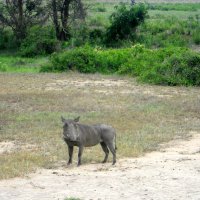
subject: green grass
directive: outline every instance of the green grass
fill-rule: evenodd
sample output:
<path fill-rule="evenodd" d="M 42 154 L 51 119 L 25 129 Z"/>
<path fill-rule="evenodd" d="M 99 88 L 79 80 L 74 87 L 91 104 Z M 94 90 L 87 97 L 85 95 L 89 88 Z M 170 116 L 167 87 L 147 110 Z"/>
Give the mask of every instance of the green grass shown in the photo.
<path fill-rule="evenodd" d="M 163 4 L 158 3 L 154 3 L 150 4 L 149 2 L 148 7 L 148 9 L 153 10 L 169 11 L 173 10 L 178 11 L 196 11 L 200 10 L 200 3 L 194 3 L 196 4 L 192 3 L 161 3 Z"/>
<path fill-rule="evenodd" d="M 186 47 L 191 47 L 199 44 L 199 39 L 198 35 L 199 31 L 200 23 L 199 19 L 200 3 L 166 3 L 160 4 L 159 2 L 152 4 L 147 4 L 149 8 L 148 11 L 149 18 L 145 20 L 145 24 L 140 26 L 137 32 L 137 37 L 132 43 L 141 43 L 150 48 L 155 48 L 171 46 Z M 90 29 L 97 28 L 104 29 L 110 25 L 109 17 L 115 10 L 116 2 L 110 3 L 111 2 L 96 3 L 92 2 L 91 9 L 88 10 L 88 17 L 87 19 Z M 152 28 L 156 27 L 162 30 L 158 34 L 153 32 Z M 105 12 L 99 12 L 97 8 L 101 7 L 105 8 Z M 131 42 L 129 41 L 121 44 L 122 45 L 127 46 Z"/>
<path fill-rule="evenodd" d="M 188 19 L 188 17 L 193 16 L 191 17 L 196 17 L 194 16 L 199 15 L 199 11 L 192 11 L 194 12 L 188 11 L 179 11 L 171 10 L 167 11 L 153 10 L 149 10 L 148 13 L 150 17 L 150 19 L 159 19 L 159 20 L 164 18 L 173 17 L 171 16 L 178 18 L 180 20 Z"/>
<path fill-rule="evenodd" d="M 24 72 L 33 73 L 38 73 L 40 69 L 40 65 L 45 63 L 47 62 L 47 58 L 43 57 L 33 58 L 24 58 L 17 56 L 0 54 L 0 72 L 9 72 L 26 73 Z"/>

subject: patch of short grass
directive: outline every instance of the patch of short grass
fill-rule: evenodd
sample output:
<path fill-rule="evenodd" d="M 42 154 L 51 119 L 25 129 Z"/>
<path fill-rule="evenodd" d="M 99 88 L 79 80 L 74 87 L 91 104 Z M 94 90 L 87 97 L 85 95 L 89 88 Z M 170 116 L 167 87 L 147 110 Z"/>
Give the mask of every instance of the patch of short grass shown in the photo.
<path fill-rule="evenodd" d="M 34 171 L 39 167 L 44 167 L 44 159 L 41 155 L 36 152 L 29 152 L 23 151 L 21 152 L 14 152 L 6 155 L 4 154 L 0 155 L 0 164 L 1 162 L 0 169 L 0 179 L 6 179 L 24 175 L 30 173 Z"/>
<path fill-rule="evenodd" d="M 1 55 L 0 53 L 0 72 L 9 72 L 26 73 L 24 72 L 33 73 L 38 73 L 40 69 L 40 65 L 45 63 L 47 62 L 47 58 L 43 57 L 33 58 L 23 58 L 18 56 L 8 55 Z"/>

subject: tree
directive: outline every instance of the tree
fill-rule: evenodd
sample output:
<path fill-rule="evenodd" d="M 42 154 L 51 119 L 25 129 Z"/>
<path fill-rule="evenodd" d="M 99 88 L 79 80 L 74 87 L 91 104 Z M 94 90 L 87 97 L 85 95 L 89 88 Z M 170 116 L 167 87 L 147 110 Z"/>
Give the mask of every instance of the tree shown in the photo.
<path fill-rule="evenodd" d="M 110 18 L 111 24 L 108 28 L 106 34 L 106 43 L 109 44 L 113 44 L 121 40 L 128 39 L 132 39 L 134 34 L 135 34 L 137 26 L 141 24 L 144 20 L 147 14 L 147 10 L 144 4 L 135 4 L 131 6 L 127 7 L 125 4 L 121 4 L 121 5 L 116 7 L 116 11 L 112 14 Z"/>
<path fill-rule="evenodd" d="M 57 39 L 64 41 L 68 40 L 70 36 L 70 26 L 69 28 L 70 20 L 73 19 L 80 18 L 84 20 L 86 15 L 86 12 L 83 4 L 81 0 L 51 0 L 50 5 L 50 11 L 53 21 L 54 26 L 56 31 Z"/>
<path fill-rule="evenodd" d="M 48 15 L 45 11 L 45 3 L 41 0 L 3 0 L 0 4 L 0 22 L 4 25 L 12 28 L 14 34 L 18 40 L 22 40 L 26 37 L 27 29 L 33 25 L 42 24 L 48 19 Z"/>

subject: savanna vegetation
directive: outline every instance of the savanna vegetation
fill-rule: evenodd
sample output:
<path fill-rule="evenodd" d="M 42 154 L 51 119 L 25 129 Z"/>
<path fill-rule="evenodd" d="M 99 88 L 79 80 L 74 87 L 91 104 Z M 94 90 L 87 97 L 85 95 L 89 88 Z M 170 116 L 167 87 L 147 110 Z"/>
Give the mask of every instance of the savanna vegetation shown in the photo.
<path fill-rule="evenodd" d="M 54 72 L 59 72 L 71 70 L 76 70 L 83 73 L 113 73 L 124 74 L 136 77 L 141 81 L 154 84 L 177 85 L 199 85 L 198 75 L 199 61 L 199 53 L 192 50 L 199 48 L 200 40 L 200 19 L 199 15 L 200 3 L 148 3 L 144 4 L 138 3 L 132 5 L 128 2 L 123 4 L 111 3 L 99 3 L 92 1 L 83 1 L 77 0 L 70 3 L 51 0 L 48 4 L 38 0 L 36 1 L 26 1 L 24 4 L 24 13 L 27 12 L 25 16 L 22 11 L 10 3 L 6 7 L 5 3 L 0 3 L 0 8 L 2 11 L 0 18 L 2 25 L 0 29 L 0 48 L 4 53 L 1 57 L 2 63 L 0 67 L 0 71 L 20 71 L 24 72 L 24 66 L 16 65 L 5 58 L 5 53 L 10 54 L 15 54 L 19 59 L 28 61 L 29 59 L 38 60 L 33 62 L 42 63 L 39 67 L 33 68 L 25 67 L 27 71 Z M 43 62 L 45 59 L 40 57 L 49 55 L 49 61 Z M 20 14 L 12 15 L 15 9 Z M 19 22 L 15 25 L 14 19 Z M 41 14 L 36 14 L 41 10 Z M 141 58 L 145 55 L 145 60 Z"/>
<path fill-rule="evenodd" d="M 52 168 L 55 164 L 62 165 L 61 160 L 67 160 L 67 150 L 61 138 L 62 125 L 60 119 L 60 115 L 71 118 L 81 115 L 81 122 L 90 124 L 100 122 L 112 125 L 117 130 L 118 158 L 141 155 L 149 151 L 157 149 L 159 143 L 168 141 L 176 136 L 182 137 L 191 132 L 199 131 L 199 109 L 198 87 L 190 87 L 200 85 L 200 55 L 199 51 L 200 39 L 200 3 L 162 3 L 158 2 L 141 4 L 136 1 L 136 5 L 126 1 L 123 5 L 116 1 L 105 2 L 73 0 L 72 1 L 58 0 L 44 1 L 40 0 L 14 1 L 0 1 L 0 99 L 0 142 L 7 141 L 13 142 L 17 148 L 8 152 L 0 153 L 0 179 L 20 176 L 35 170 L 39 167 Z M 93 162 L 100 162 L 104 156 L 100 147 L 95 147 L 91 150 L 87 148 L 83 158 L 83 163 Z"/>

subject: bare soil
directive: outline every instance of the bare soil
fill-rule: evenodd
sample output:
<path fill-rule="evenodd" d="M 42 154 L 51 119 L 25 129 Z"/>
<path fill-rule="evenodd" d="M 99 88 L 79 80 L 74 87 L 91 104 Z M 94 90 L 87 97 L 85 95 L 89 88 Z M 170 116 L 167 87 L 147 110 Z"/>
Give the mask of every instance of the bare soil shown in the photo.
<path fill-rule="evenodd" d="M 28 175 L 24 178 L 18 178 L 0 181 L 0 200 L 46 200 L 63 200 L 66 198 L 73 197 L 87 200 L 91 199 L 96 200 L 110 199 L 114 200 L 121 199 L 132 199 L 137 200 L 146 199 L 159 200 L 163 199 L 168 200 L 200 200 L 200 194 L 200 135 L 191 131 L 189 136 L 186 141 L 178 138 L 166 144 L 161 145 L 161 150 L 159 151 L 148 153 L 144 157 L 118 160 L 118 162 L 115 166 L 111 166 L 111 163 L 103 164 L 89 164 L 78 167 L 75 166 L 75 161 L 71 167 L 66 167 L 66 162 L 61 162 L 56 169 L 39 169 L 36 173 Z"/>
<path fill-rule="evenodd" d="M 0 143 L 0 155 L 3 154 L 8 154 L 10 153 L 24 150 L 29 151 L 30 149 L 30 151 L 34 149 L 35 149 L 39 148 L 35 145 L 26 143 L 27 144 L 23 143 L 22 143 L 14 141 L 3 141 L 1 142 Z"/>

